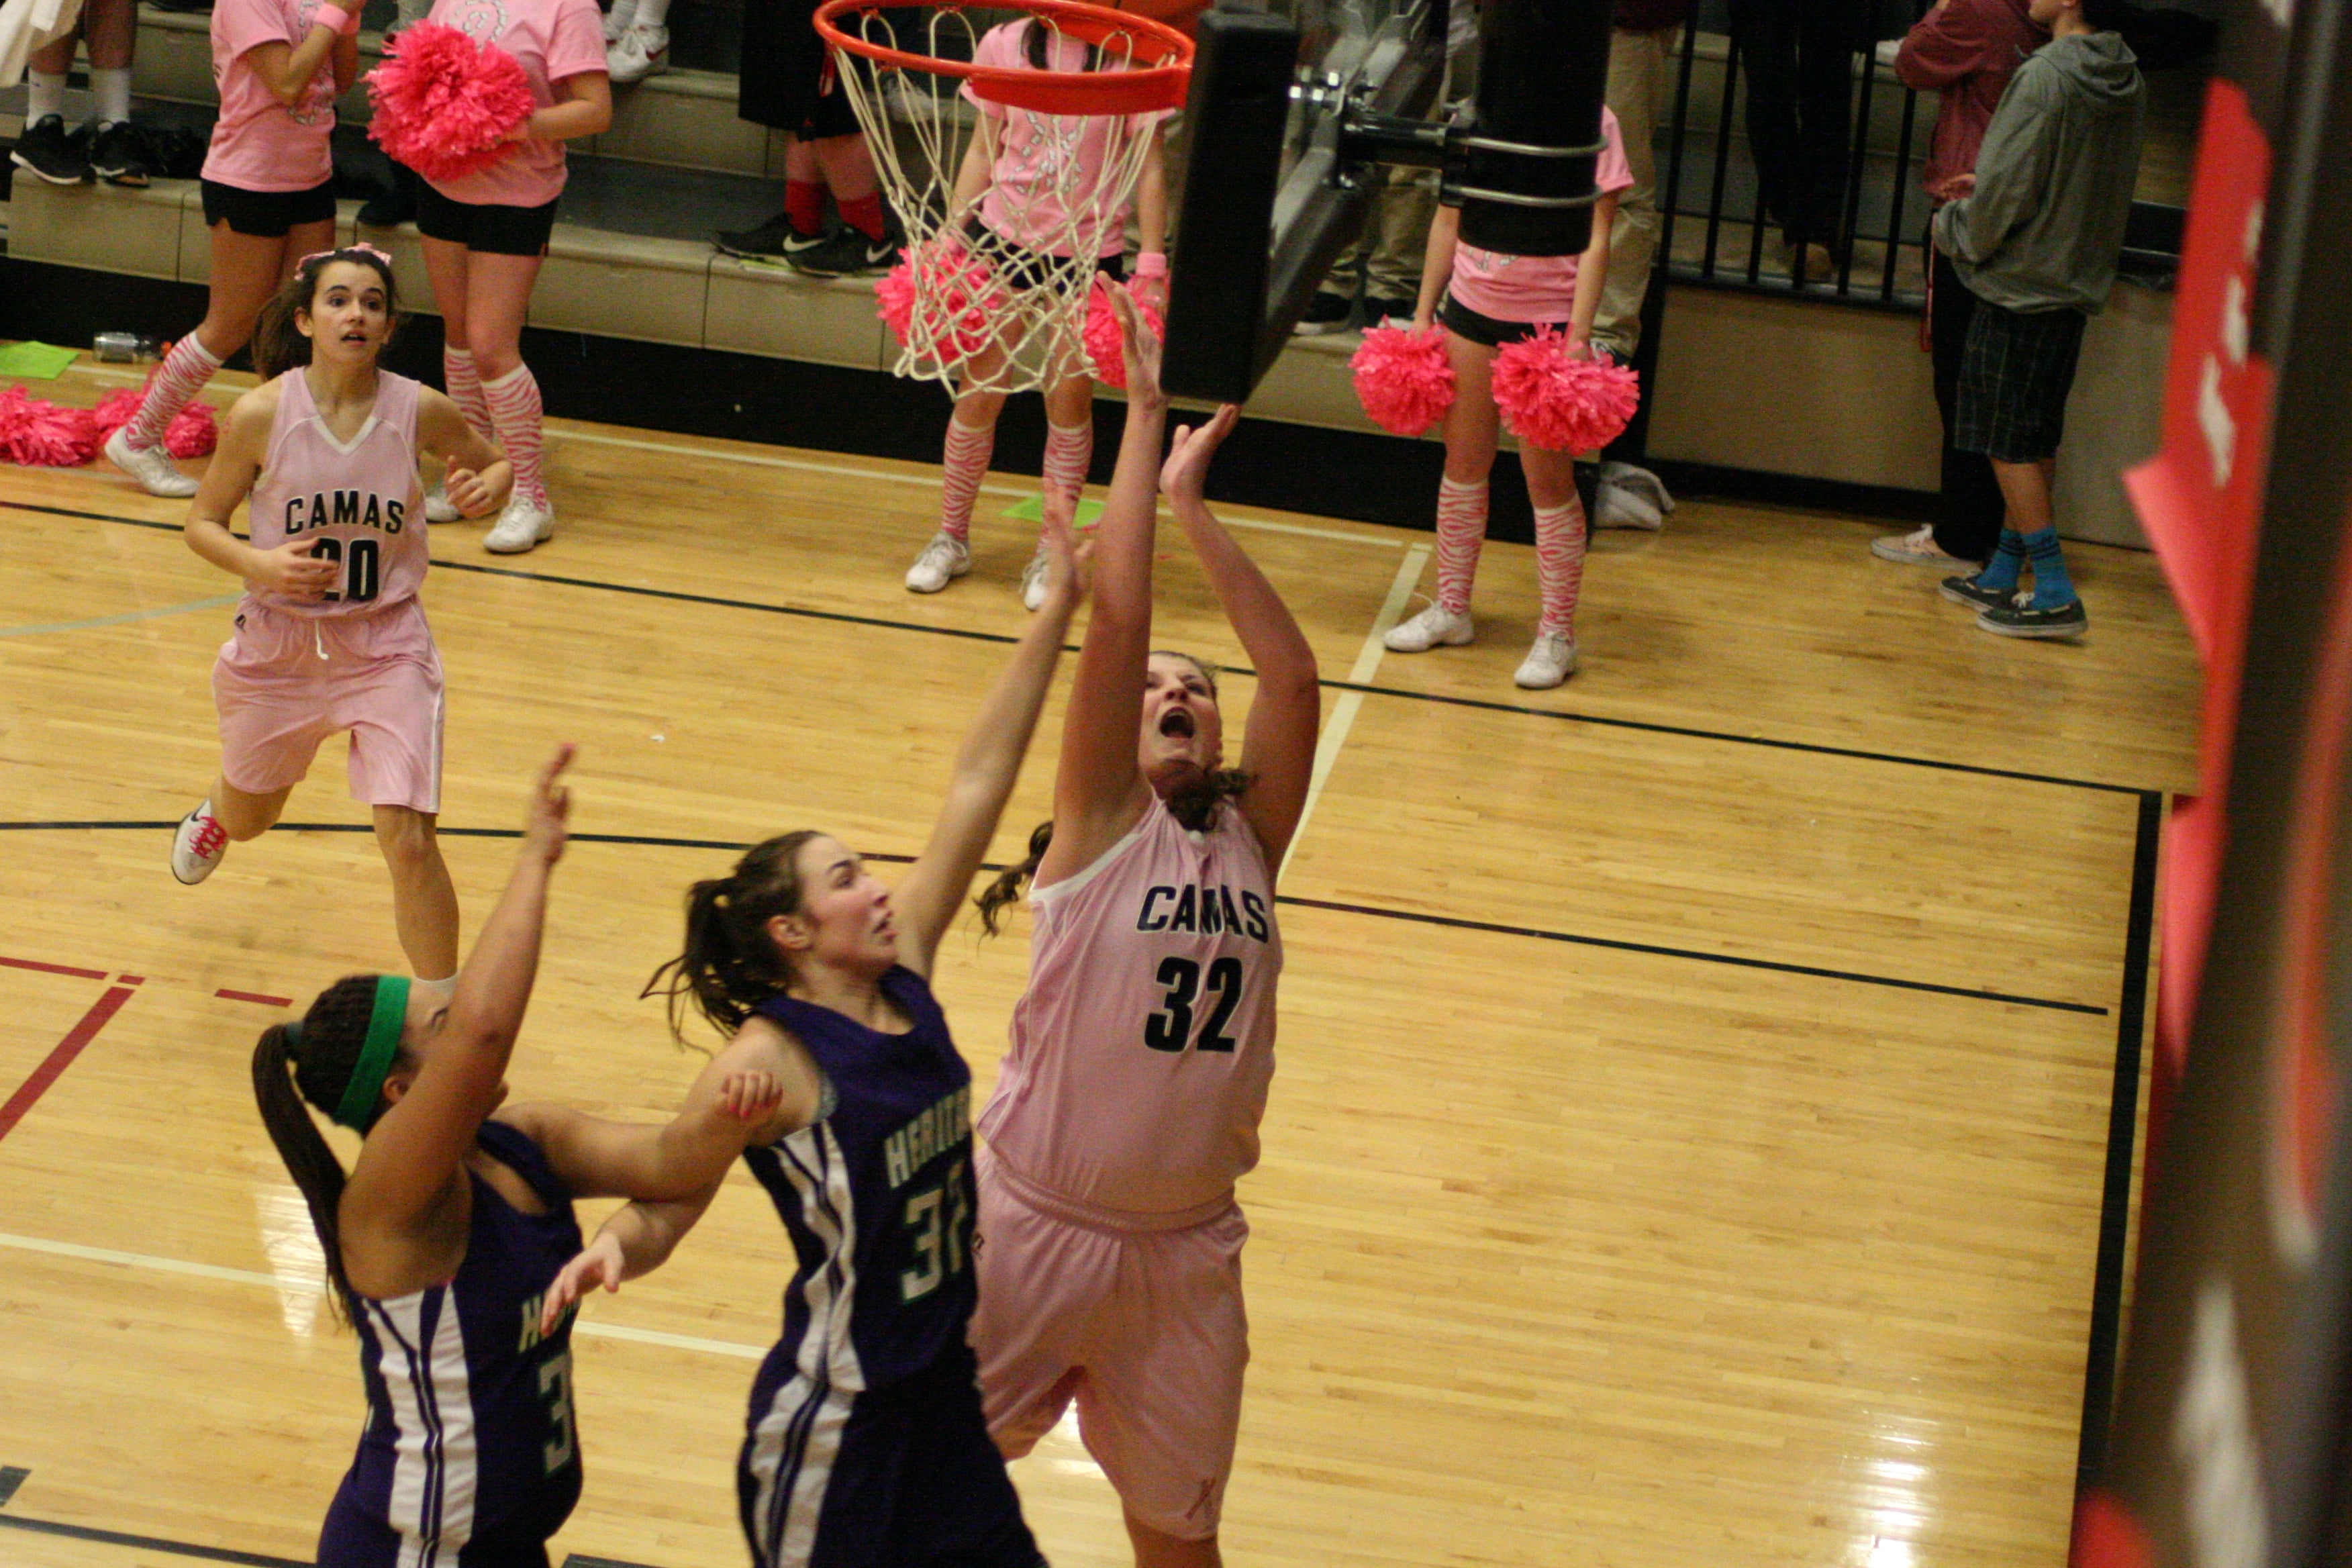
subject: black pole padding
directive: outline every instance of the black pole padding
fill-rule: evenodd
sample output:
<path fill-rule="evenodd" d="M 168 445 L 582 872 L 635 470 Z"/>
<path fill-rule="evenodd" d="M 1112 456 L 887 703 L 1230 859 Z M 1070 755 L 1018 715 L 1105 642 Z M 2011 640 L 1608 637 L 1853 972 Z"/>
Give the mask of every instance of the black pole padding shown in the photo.
<path fill-rule="evenodd" d="M 1465 156 L 1453 184 L 1463 194 L 1461 239 L 1484 248 L 1519 256 L 1558 256 L 1581 253 L 1590 241 L 1596 153 L 1566 151 L 1599 144 L 1611 38 L 1612 0 L 1482 0 L 1479 77 L 1472 122 L 1463 130 Z M 1542 149 L 1544 153 L 1514 152 L 1490 145 L 1496 142 Z"/>

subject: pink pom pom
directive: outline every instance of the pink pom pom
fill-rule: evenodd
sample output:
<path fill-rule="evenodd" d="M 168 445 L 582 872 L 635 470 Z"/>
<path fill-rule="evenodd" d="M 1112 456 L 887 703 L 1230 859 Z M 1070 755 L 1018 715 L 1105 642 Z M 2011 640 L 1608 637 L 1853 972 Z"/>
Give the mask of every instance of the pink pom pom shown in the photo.
<path fill-rule="evenodd" d="M 1632 371 L 1606 360 L 1570 357 L 1566 335 L 1547 326 L 1531 338 L 1500 348 L 1493 362 L 1493 392 L 1506 425 L 1521 439 L 1546 449 L 1573 453 L 1600 449 L 1622 433 L 1639 405 L 1638 379 Z"/>
<path fill-rule="evenodd" d="M 29 395 L 21 385 L 0 391 L 0 458 L 21 466 L 77 467 L 89 462 L 96 455 L 100 440 L 90 410 L 65 407 Z"/>
<path fill-rule="evenodd" d="M 1090 292 L 1087 313 L 1082 334 L 1084 350 L 1094 366 L 1096 378 L 1106 386 L 1123 390 L 1127 385 L 1123 334 L 1107 287 L 1098 274 Z M 1140 299 L 1136 301 L 1141 319 L 1155 339 L 1164 336 L 1164 321 L 1160 311 Z"/>
<path fill-rule="evenodd" d="M 1378 326 L 1367 330 L 1349 363 L 1358 396 L 1368 416 L 1391 434 L 1418 437 L 1444 416 L 1455 397 L 1456 381 L 1448 359 L 1444 330 L 1435 327 L 1419 332 L 1403 327 Z"/>
<path fill-rule="evenodd" d="M 218 431 L 215 418 L 209 405 L 193 399 L 177 413 L 166 427 L 163 446 L 174 458 L 190 458 L 209 455 L 217 446 Z M 130 422 L 136 415 L 148 391 L 144 386 L 139 392 L 123 389 L 108 394 L 89 414 L 94 426 L 96 442 L 101 445 L 121 426 Z M 148 385 L 152 386 L 155 373 L 151 371 Z"/>
<path fill-rule="evenodd" d="M 908 342 L 915 322 L 918 266 L 922 268 L 921 290 L 927 300 L 924 320 L 929 342 L 944 357 L 958 363 L 979 354 L 995 341 L 992 317 L 1003 302 L 1003 291 L 995 287 L 985 263 L 961 247 L 950 246 L 901 250 L 899 263 L 876 285 L 878 315 L 903 348 Z"/>
<path fill-rule="evenodd" d="M 506 138 L 534 111 L 535 99 L 520 62 L 495 46 L 478 46 L 463 32 L 440 23 L 422 22 L 401 30 L 387 43 L 384 60 L 367 76 L 373 112 L 368 133 L 387 153 L 429 180 L 445 183 L 488 167 L 519 146 Z"/>

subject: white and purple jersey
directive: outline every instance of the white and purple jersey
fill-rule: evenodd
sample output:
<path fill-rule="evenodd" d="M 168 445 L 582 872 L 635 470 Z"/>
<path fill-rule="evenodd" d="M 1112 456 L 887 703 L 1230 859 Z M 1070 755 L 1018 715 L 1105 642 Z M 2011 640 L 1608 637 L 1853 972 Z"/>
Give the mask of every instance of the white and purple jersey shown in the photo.
<path fill-rule="evenodd" d="M 351 1296 L 370 1412 L 357 1453 L 330 1511 L 317 1560 L 331 1568 L 459 1568 L 502 1548 L 526 1553 L 562 1526 L 578 1499 L 582 1473 L 572 1402 L 569 1311 L 551 1335 L 539 1332 L 542 1297 L 561 1268 L 583 1245 L 570 1195 L 529 1136 L 495 1120 L 478 1129 L 478 1146 L 524 1179 L 548 1210 L 540 1215 L 520 1213 L 478 1175 L 471 1175 L 471 1226 L 464 1261 L 449 1282 L 386 1300 Z"/>
<path fill-rule="evenodd" d="M 349 444 L 337 441 L 320 415 L 302 368 L 278 376 L 278 400 L 261 470 L 252 488 L 248 507 L 251 545 L 265 552 L 294 540 L 316 539 L 312 555 L 339 564 L 337 584 L 320 601 L 299 601 L 257 588 L 250 597 L 289 614 L 310 617 L 363 616 L 416 597 L 430 561 L 416 458 L 418 382 L 380 371 L 374 407 Z"/>

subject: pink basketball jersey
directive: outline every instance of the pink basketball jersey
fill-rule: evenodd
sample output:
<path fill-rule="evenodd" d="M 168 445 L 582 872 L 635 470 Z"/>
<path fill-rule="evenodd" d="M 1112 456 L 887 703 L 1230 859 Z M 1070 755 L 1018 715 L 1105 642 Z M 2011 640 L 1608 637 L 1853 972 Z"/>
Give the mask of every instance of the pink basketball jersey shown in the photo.
<path fill-rule="evenodd" d="M 978 1125 L 996 1157 L 1030 1182 L 1082 1205 L 1149 1215 L 1221 1208 L 1259 1156 L 1258 1130 L 1274 1067 L 1277 984 L 1283 959 L 1269 865 L 1246 819 L 1228 804 L 1206 833 L 1189 832 L 1156 800 L 1134 829 L 1087 869 L 1035 892 L 1030 984 L 1013 1014 L 1010 1054 Z"/>
<path fill-rule="evenodd" d="M 416 461 L 418 382 L 380 371 L 374 409 L 347 447 L 334 440 L 317 409 L 302 368 L 278 377 L 278 400 L 265 460 L 249 499 L 250 542 L 258 550 L 270 550 L 291 540 L 316 538 L 313 556 L 340 563 L 338 585 L 320 602 L 303 602 L 257 590 L 252 596 L 286 613 L 309 616 L 362 616 L 416 596 L 430 560 Z"/>

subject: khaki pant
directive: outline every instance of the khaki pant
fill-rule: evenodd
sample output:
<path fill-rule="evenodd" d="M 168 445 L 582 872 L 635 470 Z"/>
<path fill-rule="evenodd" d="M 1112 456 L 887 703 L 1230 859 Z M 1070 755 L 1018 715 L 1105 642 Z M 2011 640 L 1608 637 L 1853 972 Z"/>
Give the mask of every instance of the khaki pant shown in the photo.
<path fill-rule="evenodd" d="M 1617 119 L 1634 184 L 1622 194 L 1610 234 L 1607 274 L 1592 331 L 1592 343 L 1622 359 L 1630 359 L 1641 340 L 1642 310 L 1661 232 L 1654 133 L 1666 101 L 1680 30 L 1672 26 L 1654 31 L 1613 30 L 1604 101 Z"/>

